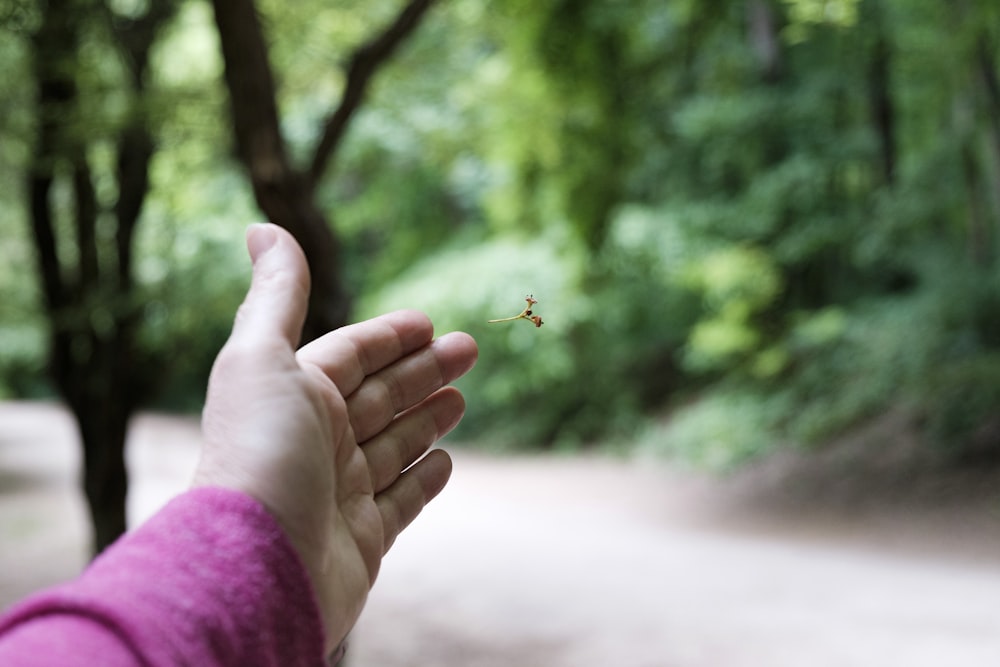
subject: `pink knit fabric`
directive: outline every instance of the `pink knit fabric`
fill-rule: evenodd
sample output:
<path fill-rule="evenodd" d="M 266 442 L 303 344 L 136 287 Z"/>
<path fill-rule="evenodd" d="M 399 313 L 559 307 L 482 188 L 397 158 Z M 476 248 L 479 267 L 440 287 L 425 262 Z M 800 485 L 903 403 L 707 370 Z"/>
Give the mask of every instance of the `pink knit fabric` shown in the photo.
<path fill-rule="evenodd" d="M 248 496 L 227 489 L 195 489 L 176 498 L 148 522 L 110 547 L 78 579 L 27 599 L 0 619 L 0 665 L 7 667 L 52 666 L 151 667 L 196 666 L 313 667 L 327 664 L 323 659 L 324 639 L 320 615 L 305 569 L 278 523 L 261 505 Z"/>

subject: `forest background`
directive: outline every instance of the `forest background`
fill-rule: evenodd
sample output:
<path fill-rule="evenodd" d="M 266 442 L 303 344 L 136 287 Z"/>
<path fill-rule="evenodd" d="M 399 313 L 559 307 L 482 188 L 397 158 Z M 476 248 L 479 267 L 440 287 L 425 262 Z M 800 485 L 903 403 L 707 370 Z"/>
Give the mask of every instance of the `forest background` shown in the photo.
<path fill-rule="evenodd" d="M 286 215 L 326 230 L 304 243 L 325 296 L 313 330 L 401 307 L 424 309 L 442 331 L 461 328 L 477 337 L 482 355 L 475 371 L 460 382 L 470 407 L 455 439 L 503 449 L 605 447 L 728 468 L 778 448 L 817 445 L 882 413 L 902 413 L 942 462 L 993 461 L 1000 452 L 1000 6 L 991 0 L 577 0 L 319 1 L 2 0 L 0 9 L 0 346 L 0 397 L 62 396 L 78 414 L 97 414 L 122 431 L 135 408 L 198 410 L 212 359 L 227 335 L 249 275 L 241 234 L 249 222 Z M 256 34 L 234 23 L 242 7 L 258 18 L 266 60 L 253 59 L 238 38 Z M 529 292 L 546 324 L 486 322 L 519 313 Z M 120 503 L 98 497 L 112 473 L 89 461 L 91 505 Z M 106 518 L 98 547 L 114 535 L 121 517 Z M 267 135 L 267 84 L 273 84 L 273 133 Z M 264 62 L 268 77 L 237 78 Z"/>

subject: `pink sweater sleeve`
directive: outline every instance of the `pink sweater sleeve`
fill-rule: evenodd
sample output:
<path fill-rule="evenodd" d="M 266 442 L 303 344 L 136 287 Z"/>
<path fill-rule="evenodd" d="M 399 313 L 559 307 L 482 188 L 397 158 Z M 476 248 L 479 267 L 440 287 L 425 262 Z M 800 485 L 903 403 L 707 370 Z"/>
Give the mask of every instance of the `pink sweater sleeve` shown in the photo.
<path fill-rule="evenodd" d="M 324 636 L 318 608 L 304 567 L 276 521 L 260 504 L 244 494 L 220 489 L 196 489 L 179 496 L 145 524 L 110 547 L 78 579 L 28 599 L 0 619 L 0 665 L 7 667 L 97 665 L 110 667 L 223 666 L 295 667 L 323 665 Z"/>

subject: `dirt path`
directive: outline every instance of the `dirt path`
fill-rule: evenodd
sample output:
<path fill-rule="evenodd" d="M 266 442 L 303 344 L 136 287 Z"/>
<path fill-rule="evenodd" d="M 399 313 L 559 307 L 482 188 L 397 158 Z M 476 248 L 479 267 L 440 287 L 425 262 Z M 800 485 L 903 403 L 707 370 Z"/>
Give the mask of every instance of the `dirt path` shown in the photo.
<path fill-rule="evenodd" d="M 528 457 L 502 459 L 460 451 L 452 484 L 390 553 L 350 647 L 350 667 L 440 666 L 453 667 L 614 665 L 621 667 L 928 666 L 1000 665 L 1000 492 L 975 493 L 972 501 L 927 482 L 917 498 L 898 492 L 856 498 L 849 482 L 803 473 L 793 485 L 772 466 L 725 480 L 705 478 L 653 464 L 590 458 Z M 5 605 L 30 590 L 74 575 L 84 562 L 84 515 L 73 483 L 78 460 L 70 421 L 63 411 L 46 405 L 0 403 L 0 604 Z M 136 422 L 129 452 L 134 483 L 129 515 L 139 521 L 184 486 L 196 459 L 197 426 L 194 420 L 145 415 Z M 819 506 L 805 500 L 817 494 L 830 502 Z"/>

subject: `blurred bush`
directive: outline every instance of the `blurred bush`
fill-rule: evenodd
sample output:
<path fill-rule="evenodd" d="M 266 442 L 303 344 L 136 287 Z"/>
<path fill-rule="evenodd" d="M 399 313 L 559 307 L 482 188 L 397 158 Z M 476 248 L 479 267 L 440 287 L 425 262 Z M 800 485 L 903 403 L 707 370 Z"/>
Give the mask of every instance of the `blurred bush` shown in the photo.
<path fill-rule="evenodd" d="M 609 246 L 595 262 L 569 230 L 551 227 L 538 236 L 501 235 L 473 244 L 462 240 L 407 269 L 398 279 L 369 294 L 362 302 L 360 315 L 366 316 L 396 308 L 415 307 L 427 311 L 442 330 L 461 329 L 474 335 L 481 347 L 477 369 L 459 383 L 469 396 L 469 408 L 458 435 L 505 447 L 564 446 L 596 442 L 612 434 L 634 433 L 650 406 L 659 404 L 680 379 L 676 355 L 695 310 L 693 296 L 662 258 L 663 246 L 637 242 L 640 227 L 656 222 L 627 215 L 620 220 Z M 524 306 L 527 293 L 539 299 L 533 313 L 543 316 L 544 324 L 540 329 L 525 320 L 487 325 L 487 320 L 516 315 Z"/>
<path fill-rule="evenodd" d="M 815 2 L 752 3 L 764 15 L 705 3 L 462 1 L 441 5 L 379 76 L 318 196 L 344 246 L 344 279 L 358 296 L 355 320 L 400 307 L 426 309 L 441 330 L 462 329 L 477 337 L 481 362 L 462 382 L 470 408 L 457 436 L 505 447 L 569 447 L 613 440 L 711 465 L 729 466 L 782 446 L 814 445 L 887 410 L 905 408 L 948 456 L 993 448 L 1000 373 L 1000 253 L 996 102 L 981 84 L 999 71 L 995 3 Z M 243 175 L 231 166 L 211 14 L 203 4 L 187 3 L 174 29 L 155 52 L 160 150 L 137 250 L 144 316 L 142 343 L 150 352 L 161 405 L 196 407 L 213 356 L 226 336 L 249 273 L 242 246 L 242 227 L 258 218 Z M 341 62 L 355 40 L 386 18 L 388 7 L 352 3 L 339 7 L 311 1 L 295 12 L 265 4 L 290 152 L 298 158 L 311 145 L 342 83 Z M 0 390 L 14 396 L 38 392 L 44 353 L 22 200 L 14 190 L 0 192 Z M 10 113 L 0 116 L 0 178 L 15 183 L 25 154 L 25 65 L 13 42 L 0 42 L 0 58 L 22 68 L 2 83 Z M 518 313 L 531 293 L 546 324 L 485 322 Z"/>

